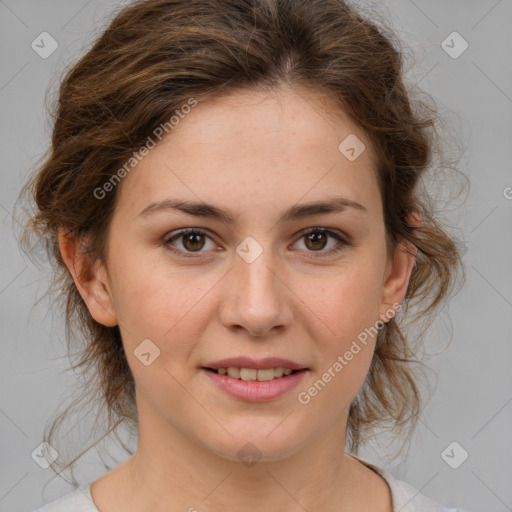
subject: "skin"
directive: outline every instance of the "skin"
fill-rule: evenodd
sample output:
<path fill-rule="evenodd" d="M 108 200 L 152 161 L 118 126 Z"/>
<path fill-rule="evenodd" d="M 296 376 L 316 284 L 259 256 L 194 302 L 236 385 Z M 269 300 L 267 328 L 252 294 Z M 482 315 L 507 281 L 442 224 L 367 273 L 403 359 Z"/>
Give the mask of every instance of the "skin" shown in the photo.
<path fill-rule="evenodd" d="M 344 452 L 348 409 L 367 375 L 376 343 L 370 336 L 366 345 L 306 406 L 298 402 L 297 393 L 308 389 L 351 345 L 361 331 L 373 325 L 404 299 L 414 261 L 414 247 L 401 243 L 391 259 L 386 252 L 382 202 L 377 184 L 375 163 L 367 137 L 351 120 L 327 101 L 305 91 L 282 86 L 270 92 L 242 91 L 197 105 L 117 186 L 118 200 L 108 235 L 108 250 L 105 262 L 93 261 L 79 252 L 77 239 L 59 232 L 61 253 L 92 316 L 103 325 L 119 325 L 128 361 L 136 382 L 139 431 L 137 452 L 128 460 L 91 484 L 92 499 L 101 511 L 219 510 L 316 511 L 392 511 L 390 489 L 381 477 Z M 251 403 L 233 398 L 215 387 L 198 368 L 217 359 L 239 355 L 284 357 L 310 368 L 299 387 L 274 401 Z M 148 204 L 168 198 L 202 201 L 228 209 L 237 220 L 233 226 L 171 210 L 137 216 Z M 336 194 L 363 204 L 368 212 L 351 209 L 279 223 L 279 214 L 292 205 L 323 200 Z M 352 242 L 333 255 L 324 254 L 340 242 L 330 236 L 325 243 L 310 244 L 301 232 L 312 227 L 328 228 L 349 236 Z M 366 143 L 366 151 L 351 163 L 337 147 L 351 133 Z M 248 236 L 254 237 L 264 252 L 250 264 L 237 254 L 236 247 Z M 161 354 L 147 367 L 133 353 L 143 339 L 151 339 Z M 189 226 L 209 231 L 190 246 L 181 236 L 165 246 L 170 234 Z M 237 458 L 237 452 L 250 441 L 263 455 L 255 465 L 248 467 Z M 170 251 L 169 244 L 176 249 L 199 257 L 181 256 Z"/>

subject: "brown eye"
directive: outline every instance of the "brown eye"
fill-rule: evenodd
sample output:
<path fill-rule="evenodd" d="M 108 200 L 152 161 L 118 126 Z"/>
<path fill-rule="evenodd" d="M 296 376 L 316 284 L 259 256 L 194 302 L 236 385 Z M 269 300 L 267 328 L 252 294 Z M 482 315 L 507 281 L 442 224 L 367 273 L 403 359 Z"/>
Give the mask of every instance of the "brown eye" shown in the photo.
<path fill-rule="evenodd" d="M 192 233 L 188 234 L 182 235 L 182 241 L 183 245 L 187 250 L 192 251 L 196 251 L 202 249 L 205 243 L 204 236 L 202 233 Z"/>
<path fill-rule="evenodd" d="M 215 249 L 216 245 L 208 234 L 197 228 L 187 228 L 178 232 L 173 236 L 167 237 L 163 242 L 164 247 L 177 254 L 185 256 L 196 256 L 195 252 L 199 256 L 206 252 L 205 248 L 209 239 L 211 245 L 210 249 Z"/>
<path fill-rule="evenodd" d="M 319 257 L 332 255 L 351 245 L 350 242 L 341 235 L 334 231 L 324 228 L 312 228 L 303 233 L 301 237 L 296 243 L 300 243 L 304 239 L 305 253 L 317 253 L 319 254 L 310 254 L 309 257 Z M 327 250 L 323 250 L 329 245 L 329 239 L 333 239 L 337 243 L 331 244 Z"/>
<path fill-rule="evenodd" d="M 326 247 L 327 241 L 327 235 L 322 232 L 316 231 L 309 234 L 305 235 L 306 245 L 308 249 L 315 250 L 320 250 Z"/>

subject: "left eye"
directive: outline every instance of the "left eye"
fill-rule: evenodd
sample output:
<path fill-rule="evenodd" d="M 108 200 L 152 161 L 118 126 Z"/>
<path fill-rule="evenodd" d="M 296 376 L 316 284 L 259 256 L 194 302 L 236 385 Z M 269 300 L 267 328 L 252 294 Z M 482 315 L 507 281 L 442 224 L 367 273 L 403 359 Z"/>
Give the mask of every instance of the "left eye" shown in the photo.
<path fill-rule="evenodd" d="M 323 255 L 328 254 L 332 254 L 340 251 L 344 245 L 349 245 L 347 241 L 342 236 L 336 232 L 325 228 L 310 228 L 307 232 L 303 232 L 299 240 L 305 239 L 306 243 L 305 244 L 306 248 L 311 250 L 310 252 L 319 252 Z M 334 239 L 339 243 L 335 244 L 328 250 L 323 251 L 327 244 L 327 240 L 329 237 Z"/>
<path fill-rule="evenodd" d="M 306 252 L 320 253 L 322 255 L 337 253 L 345 246 L 349 244 L 341 235 L 334 231 L 324 228 L 312 228 L 302 233 L 297 242 L 305 239 Z M 200 253 L 206 245 L 206 239 L 210 240 L 213 250 L 217 246 L 206 232 L 197 228 L 189 228 L 180 231 L 173 236 L 164 241 L 164 245 L 171 251 L 181 255 L 192 256 L 196 253 Z M 338 242 L 333 244 L 328 250 L 324 250 L 328 244 L 328 238 L 332 238 Z M 177 247 L 174 245 L 177 241 L 181 244 L 182 248 Z"/>

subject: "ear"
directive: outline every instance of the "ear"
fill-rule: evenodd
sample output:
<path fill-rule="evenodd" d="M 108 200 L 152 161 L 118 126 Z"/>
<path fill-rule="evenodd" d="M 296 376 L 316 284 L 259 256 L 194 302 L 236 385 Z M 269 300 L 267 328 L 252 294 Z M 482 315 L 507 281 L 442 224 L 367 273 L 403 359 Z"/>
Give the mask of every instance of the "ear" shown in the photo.
<path fill-rule="evenodd" d="M 58 232 L 58 241 L 61 254 L 66 265 L 74 280 L 76 286 L 94 319 L 101 324 L 110 327 L 117 325 L 118 323 L 106 268 L 99 259 L 94 259 L 85 249 L 85 239 L 79 239 L 67 229 L 61 227 Z"/>
<path fill-rule="evenodd" d="M 383 288 L 382 303 L 380 311 L 380 317 L 382 321 L 387 322 L 396 313 L 397 309 L 393 304 L 401 304 L 406 295 L 409 284 L 411 274 L 415 264 L 418 248 L 405 238 L 397 244 L 393 257 L 387 264 L 385 281 Z M 408 218 L 408 224 L 418 228 L 421 225 L 421 221 L 417 213 L 412 213 Z"/>

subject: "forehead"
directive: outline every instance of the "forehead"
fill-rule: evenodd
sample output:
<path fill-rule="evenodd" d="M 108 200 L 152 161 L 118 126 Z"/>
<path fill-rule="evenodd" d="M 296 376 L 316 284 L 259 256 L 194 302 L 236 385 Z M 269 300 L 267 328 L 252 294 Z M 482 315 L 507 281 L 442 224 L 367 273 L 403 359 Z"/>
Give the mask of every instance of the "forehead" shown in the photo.
<path fill-rule="evenodd" d="M 362 140 L 367 138 L 364 132 L 343 110 L 332 95 L 319 90 L 300 87 L 282 86 L 268 90 L 244 89 L 200 103 L 175 126 L 162 145 L 174 139 L 182 144 L 188 139 L 191 144 L 202 142 L 210 145 L 209 150 L 216 150 L 217 154 L 236 153 L 236 142 L 263 148 L 266 152 L 275 150 L 279 156 L 283 157 L 298 149 L 313 146 L 325 149 L 329 146 L 337 150 L 339 142 L 350 135 L 355 135 Z M 366 156 L 375 161 L 371 144 L 366 144 Z M 226 134 L 234 138 L 226 139 Z"/>
<path fill-rule="evenodd" d="M 376 209 L 380 209 L 372 149 L 364 132 L 327 96 L 301 89 L 280 88 L 272 91 L 243 90 L 221 97 L 199 103 L 189 111 L 161 142 L 145 156 L 121 183 L 119 202 L 139 211 L 150 202 L 172 197 L 226 205 L 234 209 L 252 206 L 251 213 L 276 208 L 285 203 L 307 202 L 320 199 L 328 192 L 342 195 Z M 365 145 L 365 150 L 353 162 L 339 149 L 344 140 L 355 140 Z"/>

